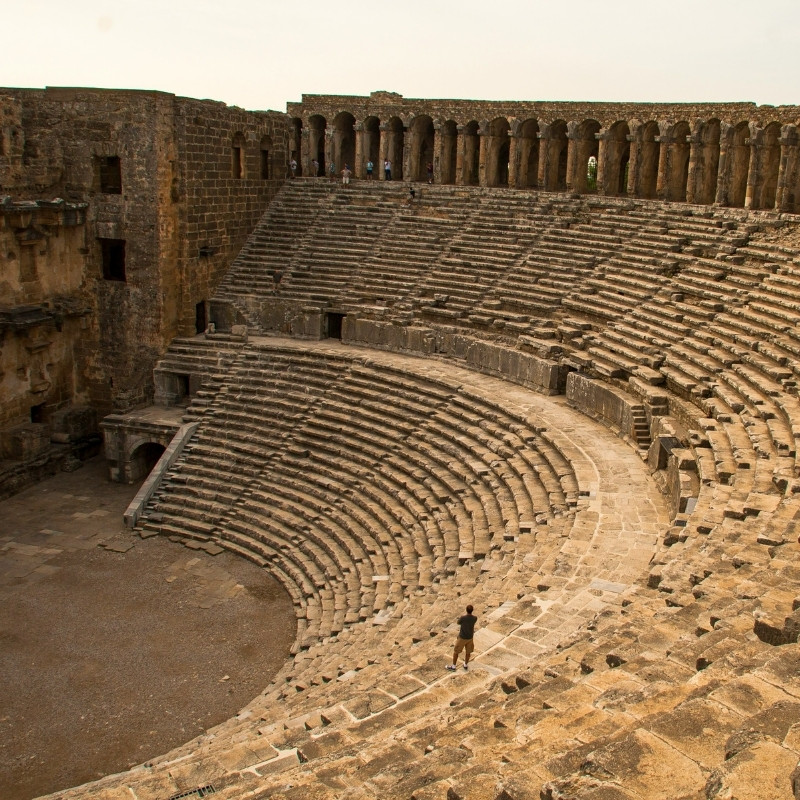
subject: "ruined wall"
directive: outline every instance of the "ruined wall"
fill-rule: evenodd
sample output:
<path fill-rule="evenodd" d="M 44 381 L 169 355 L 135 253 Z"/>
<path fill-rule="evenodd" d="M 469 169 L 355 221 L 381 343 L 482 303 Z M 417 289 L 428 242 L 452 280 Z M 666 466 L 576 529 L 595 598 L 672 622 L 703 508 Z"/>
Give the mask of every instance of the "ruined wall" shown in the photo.
<path fill-rule="evenodd" d="M 57 416 L 70 407 L 90 406 L 97 414 L 80 417 L 86 420 L 153 401 L 153 367 L 175 335 L 191 335 L 205 327 L 209 297 L 286 176 L 288 127 L 284 113 L 249 112 L 217 102 L 186 99 L 162 92 L 49 87 L 43 90 L 0 89 L 0 431 L 0 459 L 44 458 Z M 25 478 L 15 465 L 15 487 Z"/>
<path fill-rule="evenodd" d="M 153 394 L 152 368 L 173 337 L 204 327 L 205 303 L 285 176 L 287 129 L 285 116 L 276 112 L 249 112 L 216 102 L 191 100 L 159 92 L 50 88 L 43 90 L 0 90 L 0 192 L 17 200 L 60 197 L 87 203 L 85 241 L 72 248 L 71 268 L 82 267 L 81 287 L 71 286 L 91 308 L 90 322 L 75 353 L 90 402 L 102 413 L 150 402 Z M 46 297 L 50 275 L 59 271 L 56 263 L 42 270 L 41 286 L 26 293 Z M 233 164 L 234 144 L 240 145 L 240 165 Z M 25 300 L 18 292 L 11 302 Z"/>

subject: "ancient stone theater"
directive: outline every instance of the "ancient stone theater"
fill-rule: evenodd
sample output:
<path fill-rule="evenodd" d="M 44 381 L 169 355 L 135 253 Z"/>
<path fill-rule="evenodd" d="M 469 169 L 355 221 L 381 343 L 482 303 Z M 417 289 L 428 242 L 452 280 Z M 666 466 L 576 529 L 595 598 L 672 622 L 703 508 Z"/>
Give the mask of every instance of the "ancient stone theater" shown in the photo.
<path fill-rule="evenodd" d="M 294 800 L 767 800 L 800 797 L 800 579 L 798 438 L 800 434 L 800 106 L 420 100 L 380 90 L 367 97 L 306 95 L 283 112 L 256 112 L 155 92 L 49 88 L 0 90 L 0 333 L 0 494 L 6 495 L 102 450 L 112 479 L 142 486 L 124 515 L 132 537 L 167 536 L 195 548 L 239 554 L 277 578 L 293 601 L 298 630 L 289 661 L 241 713 L 174 750 L 121 773 L 51 795 L 59 800 L 289 799 Z M 458 616 L 471 603 L 479 614 L 472 661 L 448 672 Z"/>

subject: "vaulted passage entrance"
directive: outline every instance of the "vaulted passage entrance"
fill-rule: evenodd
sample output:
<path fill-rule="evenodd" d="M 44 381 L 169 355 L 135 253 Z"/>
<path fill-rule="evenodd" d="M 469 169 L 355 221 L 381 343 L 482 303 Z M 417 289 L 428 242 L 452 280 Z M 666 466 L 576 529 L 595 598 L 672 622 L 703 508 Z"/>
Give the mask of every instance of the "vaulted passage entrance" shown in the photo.
<path fill-rule="evenodd" d="M 781 126 L 776 121 L 768 125 L 760 134 L 760 147 L 758 151 L 758 165 L 753 193 L 752 209 L 771 209 L 775 207 L 776 193 L 780 162 L 780 142 Z"/>
<path fill-rule="evenodd" d="M 462 173 L 461 183 L 465 185 L 478 185 L 479 181 L 479 163 L 480 147 L 478 131 L 479 127 L 478 122 L 473 120 L 466 125 L 463 131 L 463 150 Z"/>
<path fill-rule="evenodd" d="M 440 168 L 440 182 L 446 184 L 452 184 L 456 182 L 457 146 L 457 124 L 452 120 L 448 120 L 442 124 L 440 131 L 441 145 L 439 170 Z"/>
<path fill-rule="evenodd" d="M 309 120 L 309 159 L 317 161 L 319 166 L 317 172 L 320 175 L 325 175 L 326 169 L 325 141 L 325 134 L 327 126 L 327 122 L 325 118 L 319 115 L 313 115 Z M 313 168 L 308 173 L 314 175 Z"/>
<path fill-rule="evenodd" d="M 565 191 L 567 186 L 568 147 L 567 130 L 567 123 L 563 120 L 557 120 L 548 127 L 543 133 L 544 152 L 539 154 L 544 160 L 544 188 L 550 191 Z"/>
<path fill-rule="evenodd" d="M 538 186 L 539 154 L 539 125 L 535 119 L 528 119 L 520 127 L 517 142 L 517 186 L 521 188 L 532 188 Z"/>
<path fill-rule="evenodd" d="M 605 155 L 601 162 L 603 166 L 603 174 L 600 179 L 606 194 L 611 195 L 623 195 L 627 194 L 628 176 L 628 170 L 630 159 L 630 145 L 629 138 L 630 132 L 627 122 L 620 121 L 614 124 L 609 131 L 605 141 Z"/>
<path fill-rule="evenodd" d="M 486 168 L 486 186 L 507 186 L 509 181 L 509 153 L 510 149 L 509 136 L 510 127 L 507 118 L 496 118 L 490 123 L 486 146 L 487 147 Z"/>
<path fill-rule="evenodd" d="M 334 128 L 332 152 L 332 158 L 338 173 L 347 165 L 352 169 L 355 163 L 355 119 L 349 112 L 342 112 L 334 119 Z"/>
<path fill-rule="evenodd" d="M 665 173 L 665 187 L 663 195 L 665 200 L 682 202 L 686 200 L 690 149 L 688 139 L 690 132 L 688 123 L 684 121 L 675 125 L 662 146 L 666 146 L 666 157 L 667 161 Z"/>
<path fill-rule="evenodd" d="M 695 194 L 692 202 L 703 204 L 710 204 L 714 202 L 716 194 L 720 153 L 720 120 L 712 119 L 701 126 L 698 136 L 695 171 Z"/>
<path fill-rule="evenodd" d="M 659 159 L 659 144 L 656 139 L 660 134 L 657 121 L 650 121 L 640 128 L 638 175 L 636 195 L 648 199 L 653 199 L 656 195 Z"/>
<path fill-rule="evenodd" d="M 404 125 L 401 119 L 393 117 L 386 123 L 384 134 L 386 140 L 385 151 L 385 158 L 391 162 L 392 179 L 397 180 L 403 180 L 404 138 Z"/>
<path fill-rule="evenodd" d="M 729 143 L 727 157 L 728 166 L 726 172 L 728 188 L 726 201 L 722 204 L 734 207 L 744 207 L 746 194 L 750 155 L 750 147 L 748 143 L 749 135 L 749 123 L 745 121 L 739 123 L 734 129 L 728 132 L 728 139 Z"/>

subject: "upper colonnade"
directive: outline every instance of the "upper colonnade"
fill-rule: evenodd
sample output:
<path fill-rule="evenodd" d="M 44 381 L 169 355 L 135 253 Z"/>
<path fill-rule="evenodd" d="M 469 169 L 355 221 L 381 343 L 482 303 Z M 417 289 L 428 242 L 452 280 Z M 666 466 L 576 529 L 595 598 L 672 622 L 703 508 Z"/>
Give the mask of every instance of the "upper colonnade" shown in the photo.
<path fill-rule="evenodd" d="M 303 101 L 286 106 L 292 125 L 292 149 L 299 163 L 300 174 L 309 175 L 313 159 L 317 159 L 321 176 L 332 161 L 339 172 L 348 163 L 357 177 L 366 177 L 366 161 L 373 161 L 376 178 L 384 180 L 383 162 L 392 162 L 392 179 L 425 180 L 431 163 L 435 183 L 462 185 L 502 186 L 644 198 L 800 213 L 800 106 L 757 106 L 752 103 L 676 104 L 560 102 L 500 102 L 408 99 L 391 92 L 374 92 L 369 96 L 303 95 Z"/>

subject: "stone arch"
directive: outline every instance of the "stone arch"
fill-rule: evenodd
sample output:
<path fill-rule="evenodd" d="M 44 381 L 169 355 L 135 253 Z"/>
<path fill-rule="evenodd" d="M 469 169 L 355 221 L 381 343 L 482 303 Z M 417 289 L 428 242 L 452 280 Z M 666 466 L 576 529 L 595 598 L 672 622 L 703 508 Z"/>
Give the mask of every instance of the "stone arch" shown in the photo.
<path fill-rule="evenodd" d="M 559 119 L 546 126 L 540 135 L 543 142 L 540 146 L 541 173 L 540 186 L 548 191 L 564 191 L 567 187 L 567 172 L 569 144 L 567 134 L 567 124 L 565 120 Z"/>
<path fill-rule="evenodd" d="M 519 128 L 517 138 L 516 186 L 520 188 L 538 187 L 539 153 L 539 125 L 537 119 L 526 119 Z"/>
<path fill-rule="evenodd" d="M 509 177 L 509 163 L 510 143 L 509 134 L 510 126 L 508 120 L 504 117 L 497 117 L 489 124 L 488 129 L 487 141 L 485 145 L 486 156 L 485 167 L 485 182 L 487 186 L 507 186 Z"/>
<path fill-rule="evenodd" d="M 661 144 L 667 148 L 667 166 L 665 179 L 664 200 L 686 202 L 688 177 L 690 146 L 688 140 L 690 129 L 688 122 L 682 121 L 675 124 L 667 136 L 667 141 Z"/>
<path fill-rule="evenodd" d="M 439 179 L 442 184 L 452 184 L 456 182 L 457 148 L 457 140 L 458 134 L 456 122 L 451 119 L 441 124 L 439 135 L 441 139 L 439 173 Z"/>
<path fill-rule="evenodd" d="M 297 163 L 297 175 L 300 176 L 304 174 L 301 151 L 302 133 L 302 120 L 294 117 L 291 121 L 291 136 L 289 146 L 289 159 L 294 159 Z M 262 179 L 264 176 L 264 161 L 262 156 L 261 167 Z M 264 138 L 262 136 L 262 144 Z M 261 151 L 263 154 L 263 146 Z"/>
<path fill-rule="evenodd" d="M 434 126 L 432 118 L 427 115 L 420 115 L 414 119 L 410 126 L 411 134 L 411 150 L 409 179 L 418 181 L 426 178 L 428 163 L 433 163 L 434 140 Z"/>
<path fill-rule="evenodd" d="M 744 207 L 746 196 L 750 157 L 750 131 L 749 122 L 745 121 L 739 123 L 727 132 L 727 164 L 725 178 L 727 190 L 723 204 L 732 207 Z"/>
<path fill-rule="evenodd" d="M 623 195 L 627 193 L 628 177 L 628 170 L 630 159 L 630 143 L 629 138 L 630 130 L 626 121 L 618 121 L 613 124 L 606 134 L 604 144 L 604 155 L 600 166 L 602 172 L 599 183 L 604 194 L 611 195 Z"/>
<path fill-rule="evenodd" d="M 392 177 L 396 180 L 403 180 L 404 134 L 405 127 L 403 121 L 398 117 L 392 117 L 386 123 L 384 127 L 384 132 L 386 140 L 385 158 L 391 162 L 392 166 Z"/>
<path fill-rule="evenodd" d="M 327 122 L 326 118 L 320 115 L 312 115 L 309 119 L 309 161 L 317 160 L 319 165 L 318 170 L 318 175 L 326 175 L 326 170 L 325 138 L 327 126 Z"/>
<path fill-rule="evenodd" d="M 479 181 L 479 159 L 480 155 L 479 124 L 476 120 L 472 120 L 464 126 L 462 134 L 463 138 L 463 157 L 461 175 L 462 178 L 461 183 L 465 185 L 478 185 Z"/>
<path fill-rule="evenodd" d="M 713 118 L 701 124 L 697 134 L 697 149 L 694 184 L 695 188 L 694 202 L 701 204 L 712 204 L 715 199 L 718 175 L 720 152 L 720 137 L 721 127 L 719 119 Z"/>
<path fill-rule="evenodd" d="M 779 122 L 771 122 L 759 134 L 758 160 L 753 195 L 752 209 L 771 209 L 775 207 L 781 152 L 780 144 L 781 126 Z"/>
<path fill-rule="evenodd" d="M 655 121 L 650 121 L 641 126 L 639 133 L 639 155 L 638 178 L 635 192 L 636 196 L 643 198 L 655 198 L 658 176 L 659 154 L 659 144 L 656 138 L 660 135 L 659 124 Z"/>
<path fill-rule="evenodd" d="M 132 483 L 144 478 L 151 472 L 165 451 L 165 447 L 162 443 L 155 441 L 138 439 L 133 442 L 126 460 L 128 465 L 128 480 Z"/>
<path fill-rule="evenodd" d="M 347 163 L 352 170 L 355 163 L 355 118 L 349 112 L 343 111 L 336 115 L 333 124 L 332 159 L 339 173 Z"/>
<path fill-rule="evenodd" d="M 243 179 L 247 176 L 246 163 L 246 140 L 243 132 L 239 131 L 233 134 L 231 149 L 231 174 L 234 179 Z"/>
<path fill-rule="evenodd" d="M 584 193 L 596 190 L 596 171 L 594 182 L 590 176 L 590 159 L 594 159 L 595 169 L 599 152 L 599 143 L 596 137 L 601 128 L 600 123 L 592 119 L 584 121 L 575 127 L 572 137 L 572 145 L 574 152 L 572 187 L 574 191 Z"/>
<path fill-rule="evenodd" d="M 370 116 L 365 119 L 362 126 L 364 163 L 372 160 L 374 168 L 374 174 L 378 174 L 378 172 L 381 167 L 379 163 L 380 157 L 380 122 L 378 118 L 374 116 Z"/>

